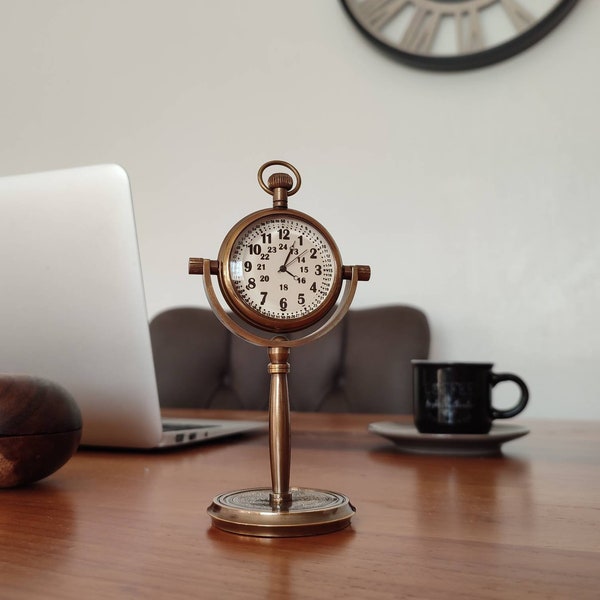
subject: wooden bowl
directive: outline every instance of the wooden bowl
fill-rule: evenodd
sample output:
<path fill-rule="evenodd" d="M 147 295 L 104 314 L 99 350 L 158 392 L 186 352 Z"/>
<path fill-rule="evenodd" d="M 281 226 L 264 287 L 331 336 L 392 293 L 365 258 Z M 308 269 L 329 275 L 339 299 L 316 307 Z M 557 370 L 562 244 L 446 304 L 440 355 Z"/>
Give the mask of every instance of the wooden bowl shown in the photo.
<path fill-rule="evenodd" d="M 77 449 L 81 438 L 82 422 L 80 410 L 71 395 L 63 388 L 47 380 L 26 376 L 16 376 L 0 375 L 0 488 L 13 487 L 32 483 L 48 476 L 65 464 Z"/>

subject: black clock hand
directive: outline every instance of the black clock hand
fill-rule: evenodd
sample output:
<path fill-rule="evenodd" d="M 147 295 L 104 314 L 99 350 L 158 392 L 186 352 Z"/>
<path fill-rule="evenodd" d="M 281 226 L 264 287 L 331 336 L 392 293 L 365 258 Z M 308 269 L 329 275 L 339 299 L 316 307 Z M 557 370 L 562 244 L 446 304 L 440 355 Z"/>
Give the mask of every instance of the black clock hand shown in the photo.
<path fill-rule="evenodd" d="M 287 270 L 287 268 L 285 268 L 283 272 L 287 273 L 288 274 L 296 281 L 301 283 L 301 277 Z M 280 270 L 281 272 L 281 269 Z"/>
<path fill-rule="evenodd" d="M 288 261 L 293 251 L 296 241 L 294 241 L 294 242 L 290 248 L 290 249 L 283 264 L 279 269 L 279 272 L 285 272 L 287 267 Z"/>

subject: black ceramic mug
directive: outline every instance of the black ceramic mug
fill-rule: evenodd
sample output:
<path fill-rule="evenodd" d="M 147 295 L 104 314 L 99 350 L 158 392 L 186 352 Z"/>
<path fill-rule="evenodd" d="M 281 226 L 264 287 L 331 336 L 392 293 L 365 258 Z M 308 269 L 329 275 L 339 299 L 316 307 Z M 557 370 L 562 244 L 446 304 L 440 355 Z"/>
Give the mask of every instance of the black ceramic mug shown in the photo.
<path fill-rule="evenodd" d="M 527 404 L 529 397 L 528 388 L 522 379 L 512 373 L 496 373 L 492 372 L 493 364 L 488 363 L 437 362 L 422 360 L 413 360 L 413 409 L 415 425 L 420 433 L 489 433 L 494 419 L 504 419 L 513 417 L 521 412 Z M 501 381 L 512 381 L 518 385 L 521 392 L 519 401 L 514 407 L 504 410 L 494 408 L 492 404 L 492 388 Z"/>

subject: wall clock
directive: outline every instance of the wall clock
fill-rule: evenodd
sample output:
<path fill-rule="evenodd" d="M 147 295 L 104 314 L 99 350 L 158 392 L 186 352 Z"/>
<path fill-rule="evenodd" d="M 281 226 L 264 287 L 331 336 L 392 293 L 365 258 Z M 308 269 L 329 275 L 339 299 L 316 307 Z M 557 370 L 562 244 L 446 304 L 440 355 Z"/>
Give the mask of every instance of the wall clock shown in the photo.
<path fill-rule="evenodd" d="M 524 50 L 542 38 L 558 25 L 574 6 L 578 0 L 340 0 L 347 12 L 362 33 L 381 48 L 406 64 L 416 67 L 435 70 L 461 70 L 485 66 L 508 58 Z"/>

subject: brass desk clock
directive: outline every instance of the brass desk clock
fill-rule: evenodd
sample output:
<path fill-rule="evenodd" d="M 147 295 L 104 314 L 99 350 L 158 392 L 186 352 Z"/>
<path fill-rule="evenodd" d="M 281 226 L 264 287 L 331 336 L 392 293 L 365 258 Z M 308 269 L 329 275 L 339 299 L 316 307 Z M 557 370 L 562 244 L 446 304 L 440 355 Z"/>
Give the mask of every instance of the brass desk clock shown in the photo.
<path fill-rule="evenodd" d="M 214 526 L 233 533 L 266 537 L 284 537 L 311 535 L 336 531 L 349 525 L 354 509 L 346 496 L 330 491 L 289 487 L 291 457 L 288 379 L 290 349 L 313 341 L 331 331 L 347 313 L 359 280 L 370 279 L 370 266 L 343 266 L 339 251 L 332 237 L 322 225 L 306 214 L 288 208 L 288 197 L 296 193 L 301 185 L 300 173 L 290 164 L 283 161 L 270 161 L 259 167 L 258 176 L 259 186 L 273 197 L 273 207 L 252 213 L 237 223 L 224 238 L 216 261 L 190 257 L 189 273 L 202 275 L 209 304 L 217 317 L 231 332 L 250 343 L 268 348 L 270 382 L 269 415 L 269 442 L 272 488 L 245 489 L 221 494 L 214 499 L 208 510 Z M 274 165 L 284 166 L 294 174 L 296 181 L 287 173 L 274 173 L 265 185 L 263 178 L 265 169 Z M 237 320 L 221 306 L 211 282 L 211 275 L 216 275 L 222 295 Z M 238 320 L 275 336 L 262 337 L 241 324 Z M 286 334 L 305 330 L 303 337 L 289 339 Z M 342 290 L 343 279 L 347 282 L 338 305 L 334 308 Z"/>

